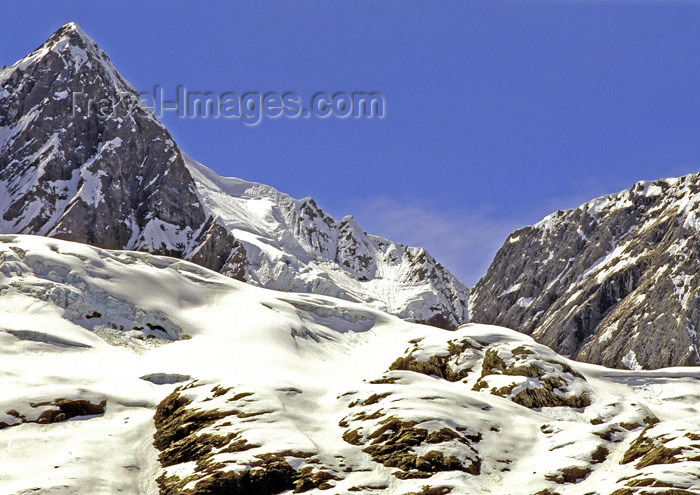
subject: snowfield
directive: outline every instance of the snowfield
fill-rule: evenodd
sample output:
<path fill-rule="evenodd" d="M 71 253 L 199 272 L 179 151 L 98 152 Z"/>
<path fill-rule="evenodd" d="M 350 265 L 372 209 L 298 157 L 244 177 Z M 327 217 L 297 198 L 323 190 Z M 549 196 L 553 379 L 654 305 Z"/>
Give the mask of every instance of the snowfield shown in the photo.
<path fill-rule="evenodd" d="M 0 494 L 183 494 L 187 493 L 466 494 L 700 494 L 700 371 L 692 367 L 649 371 L 623 371 L 569 361 L 526 336 L 501 327 L 467 324 L 452 332 L 408 322 L 363 305 L 317 295 L 276 292 L 242 283 L 188 262 L 136 252 L 103 250 L 81 244 L 34 236 L 3 235 L 0 244 Z"/>

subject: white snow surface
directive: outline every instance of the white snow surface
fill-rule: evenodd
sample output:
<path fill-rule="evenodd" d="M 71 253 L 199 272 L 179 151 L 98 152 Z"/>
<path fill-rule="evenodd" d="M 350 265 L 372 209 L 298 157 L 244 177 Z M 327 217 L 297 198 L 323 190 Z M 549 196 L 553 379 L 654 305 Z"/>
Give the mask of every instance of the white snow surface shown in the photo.
<path fill-rule="evenodd" d="M 696 494 L 700 489 L 700 466 L 690 459 L 700 451 L 684 433 L 700 430 L 700 371 L 680 368 L 650 372 L 615 370 L 568 361 L 522 334 L 495 326 L 468 324 L 453 332 L 407 322 L 367 306 L 318 295 L 278 292 L 241 283 L 187 262 L 135 252 L 102 250 L 80 244 L 34 236 L 0 235 L 0 427 L 0 491 L 7 494 L 157 494 L 156 478 L 163 473 L 182 476 L 195 471 L 193 462 L 162 468 L 153 444 L 155 407 L 178 386 L 193 408 L 214 411 L 239 406 L 249 415 L 231 416 L 206 431 L 236 434 L 257 446 L 247 451 L 216 454 L 231 469 L 246 469 L 254 456 L 265 452 L 306 451 L 314 458 L 286 457 L 295 469 L 321 464 L 337 474 L 333 490 L 313 489 L 305 493 L 358 493 L 406 494 L 421 491 L 423 486 L 452 488 L 452 493 L 532 494 L 545 489 L 567 494 L 610 493 L 624 485 L 623 477 L 653 477 Z M 418 456 L 436 449 L 466 465 L 480 459 L 479 475 L 455 470 L 439 472 L 422 479 L 396 477 L 397 468 L 383 466 L 342 436 L 351 429 L 365 442 L 388 416 L 416 422 L 429 433 L 451 428 L 471 439 L 415 446 Z M 518 391 L 541 387 L 540 379 L 482 372 L 482 360 L 493 351 L 507 364 L 517 358 L 563 377 L 560 395 L 588 394 L 591 404 L 584 408 L 555 407 L 527 408 L 512 401 Z M 639 468 L 633 463 L 619 464 L 632 442 L 642 434 L 682 450 L 680 462 Z M 57 399 L 107 401 L 104 414 L 77 417 L 47 425 L 32 422 Z M 453 381 L 412 371 L 388 371 L 395 358 L 409 354 L 420 363 L 443 355 L 455 372 L 465 372 L 465 378 Z M 579 483 L 558 484 L 552 477 L 573 466 L 592 469 Z M 593 463 L 591 455 L 601 446 L 610 452 L 600 463 Z M 512 387 L 505 396 L 493 395 L 490 388 Z M 652 429 L 643 429 L 645 418 L 659 419 Z M 475 390 L 481 376 L 489 387 Z M 453 354 L 454 344 L 463 346 L 462 352 Z"/>

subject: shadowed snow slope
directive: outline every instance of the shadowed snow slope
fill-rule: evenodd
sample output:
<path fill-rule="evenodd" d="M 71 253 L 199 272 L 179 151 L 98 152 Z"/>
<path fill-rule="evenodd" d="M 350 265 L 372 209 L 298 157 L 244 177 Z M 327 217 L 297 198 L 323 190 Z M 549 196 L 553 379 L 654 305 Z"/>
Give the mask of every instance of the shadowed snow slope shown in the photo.
<path fill-rule="evenodd" d="M 590 494 L 697 493 L 700 489 L 700 375 L 695 369 L 669 369 L 652 372 L 615 370 L 569 361 L 525 335 L 496 326 L 467 324 L 452 332 L 408 322 L 366 306 L 318 295 L 280 292 L 254 287 L 185 261 L 135 252 L 109 251 L 82 244 L 36 236 L 6 235 L 0 237 L 0 493 L 95 494 L 297 493 L 456 494 Z"/>
<path fill-rule="evenodd" d="M 336 222 L 309 198 L 296 200 L 268 186 L 230 178 L 222 178 L 183 154 L 163 125 L 147 110 L 135 105 L 140 96 L 116 71 L 109 59 L 77 25 L 70 23 L 58 30 L 39 48 L 0 74 L 0 233 L 36 234 L 87 243 L 103 248 L 136 250 L 186 259 L 237 279 L 278 290 L 316 293 L 364 303 L 406 319 L 450 328 L 467 321 L 468 289 L 422 248 L 408 247 L 365 233 L 350 216 Z M 89 101 L 110 102 L 97 107 Z"/>

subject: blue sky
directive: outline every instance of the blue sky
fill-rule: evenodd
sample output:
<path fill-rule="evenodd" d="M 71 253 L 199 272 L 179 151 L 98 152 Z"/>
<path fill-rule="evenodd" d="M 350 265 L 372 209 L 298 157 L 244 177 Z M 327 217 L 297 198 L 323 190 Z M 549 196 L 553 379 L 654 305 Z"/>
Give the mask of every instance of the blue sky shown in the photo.
<path fill-rule="evenodd" d="M 367 231 L 410 244 L 426 246 L 434 256 L 470 285 L 477 280 L 508 233 L 553 212 L 629 186 L 634 182 L 700 171 L 700 2 L 524 1 L 309 1 L 199 2 L 147 1 L 96 2 L 92 1 L 17 2 L 4 12 L 0 40 L 0 62 L 9 65 L 36 47 L 62 24 L 75 20 L 108 54 L 121 73 L 139 90 L 148 91 L 159 84 L 167 94 L 181 84 L 194 91 L 295 92 L 307 99 L 317 92 L 378 91 L 387 100 L 384 119 L 268 119 L 253 128 L 235 120 L 162 118 L 184 151 L 219 173 L 270 184 L 295 197 L 311 196 L 337 219 L 351 213 Z"/>

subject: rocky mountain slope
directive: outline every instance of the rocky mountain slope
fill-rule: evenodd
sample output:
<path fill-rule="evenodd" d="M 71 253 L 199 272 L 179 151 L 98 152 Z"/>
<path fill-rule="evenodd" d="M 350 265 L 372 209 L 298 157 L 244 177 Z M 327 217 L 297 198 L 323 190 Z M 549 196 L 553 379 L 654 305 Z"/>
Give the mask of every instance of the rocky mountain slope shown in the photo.
<path fill-rule="evenodd" d="M 10 494 L 251 494 L 512 494 L 686 495 L 700 493 L 700 372 L 695 368 L 643 371 L 616 370 L 569 361 L 521 333 L 494 326 L 467 324 L 452 332 L 407 322 L 366 306 L 318 295 L 277 292 L 251 286 L 185 261 L 136 252 L 104 250 L 82 244 L 36 236 L 0 235 L 0 492 Z"/>
<path fill-rule="evenodd" d="M 467 320 L 468 289 L 422 249 L 409 247 L 367 234 L 349 216 L 336 222 L 310 198 L 295 200 L 267 186 L 235 179 L 224 179 L 183 154 L 158 119 L 139 106 L 137 93 L 117 72 L 107 57 L 79 27 L 72 23 L 61 28 L 35 51 L 0 74 L 0 232 L 35 234 L 83 242 L 104 248 L 138 250 L 186 259 L 249 283 L 282 290 L 308 292 L 364 302 L 406 319 L 450 328 Z"/>
<path fill-rule="evenodd" d="M 502 325 L 521 331 L 561 353 L 576 359 L 608 366 L 647 369 L 669 366 L 698 364 L 698 345 L 697 330 L 700 326 L 700 233 L 700 174 L 680 178 L 637 183 L 629 190 L 596 199 L 572 210 L 556 212 L 535 225 L 517 231 L 508 238 L 485 275 L 474 288 L 471 301 L 473 321 Z"/>

